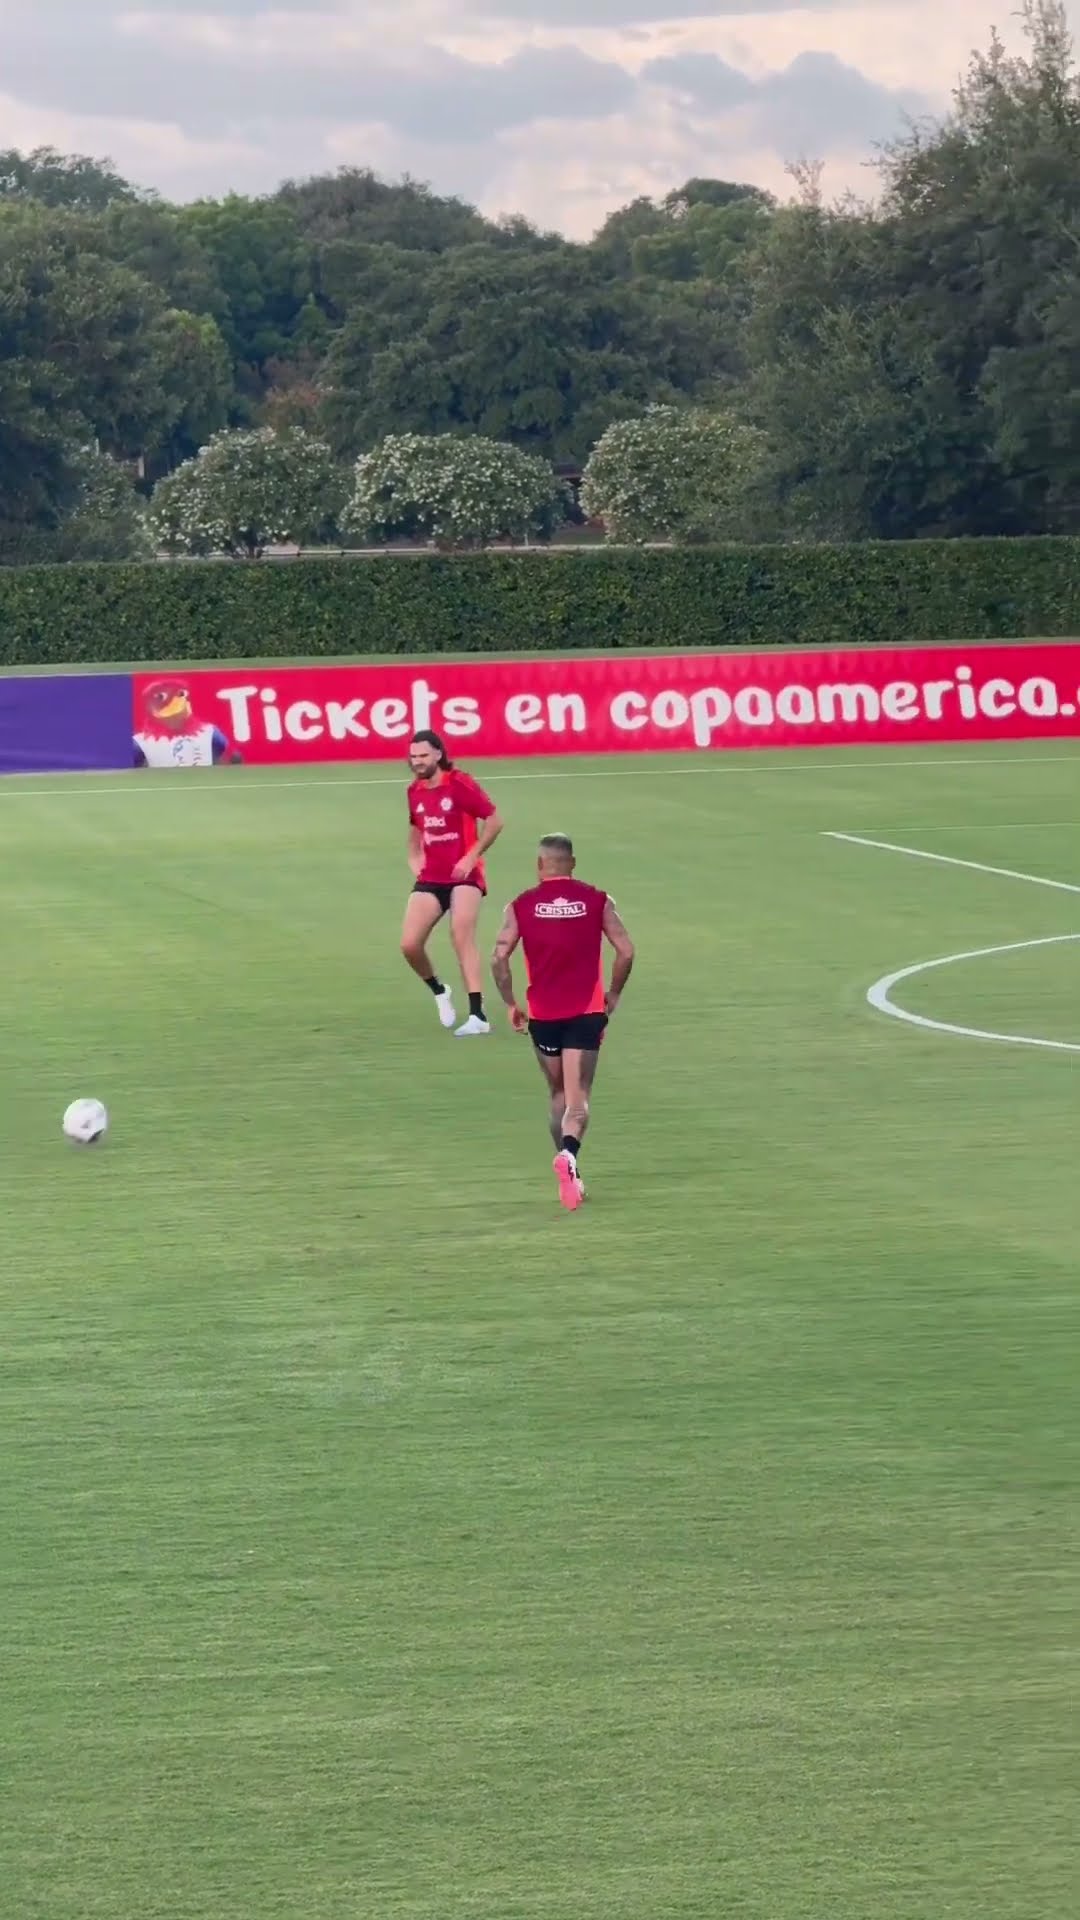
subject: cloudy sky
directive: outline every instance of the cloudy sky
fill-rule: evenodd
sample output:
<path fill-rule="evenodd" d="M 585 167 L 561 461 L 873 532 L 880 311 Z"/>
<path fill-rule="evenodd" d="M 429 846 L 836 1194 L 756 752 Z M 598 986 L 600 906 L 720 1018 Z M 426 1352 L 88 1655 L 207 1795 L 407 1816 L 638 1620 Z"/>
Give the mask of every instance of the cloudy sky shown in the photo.
<path fill-rule="evenodd" d="M 694 173 L 744 179 L 785 192 L 785 163 L 805 157 L 823 161 L 827 187 L 872 192 L 871 154 L 909 118 L 940 111 L 973 46 L 985 47 L 994 18 L 1011 40 L 1016 0 L 998 8 L 983 0 L 743 0 L 465 0 L 157 0 L 0 0 L 0 146 L 40 144 L 111 157 L 122 172 L 175 198 L 272 188 L 280 179 L 360 163 L 392 178 L 406 171 L 495 213 L 515 211 L 583 238 L 614 208 L 639 194 L 660 194 Z"/>

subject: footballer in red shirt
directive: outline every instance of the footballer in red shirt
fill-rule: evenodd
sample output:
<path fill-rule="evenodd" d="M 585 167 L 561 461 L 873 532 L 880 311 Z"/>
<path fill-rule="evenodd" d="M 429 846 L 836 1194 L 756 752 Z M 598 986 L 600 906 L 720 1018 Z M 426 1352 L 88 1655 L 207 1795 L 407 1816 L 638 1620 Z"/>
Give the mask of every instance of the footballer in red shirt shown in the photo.
<path fill-rule="evenodd" d="M 515 1032 L 529 1032 L 549 1089 L 551 1134 L 557 1150 L 554 1165 L 562 1205 L 575 1210 L 586 1196 L 579 1172 L 580 1146 L 588 1125 L 590 1096 L 605 1028 L 620 999 L 634 963 L 634 946 L 609 894 L 574 878 L 575 860 L 571 839 L 555 833 L 540 841 L 536 885 L 521 893 L 507 908 L 492 958 L 492 974 Z M 515 997 L 510 960 L 519 943 L 523 950 L 527 980 L 526 1009 L 521 1008 Z M 604 984 L 603 941 L 615 950 L 610 986 Z"/>
<path fill-rule="evenodd" d="M 409 762 L 413 777 L 408 790 L 408 860 L 415 882 L 406 910 L 400 947 L 407 962 L 433 993 L 442 1027 L 454 1029 L 457 1015 L 450 990 L 433 972 L 426 943 L 437 923 L 449 913 L 451 938 L 469 1001 L 469 1015 L 455 1031 L 460 1038 L 491 1033 L 482 995 L 482 967 L 477 940 L 478 909 L 487 890 L 483 858 L 503 828 L 494 800 L 469 776 L 452 765 L 442 739 L 432 731 L 417 732 L 410 745 Z"/>

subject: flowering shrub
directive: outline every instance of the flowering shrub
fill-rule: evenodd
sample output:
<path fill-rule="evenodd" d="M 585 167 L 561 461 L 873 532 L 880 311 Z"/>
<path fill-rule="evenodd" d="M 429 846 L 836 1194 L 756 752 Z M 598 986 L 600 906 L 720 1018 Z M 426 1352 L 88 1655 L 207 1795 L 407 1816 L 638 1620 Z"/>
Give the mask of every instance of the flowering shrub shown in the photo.
<path fill-rule="evenodd" d="M 345 514 L 345 525 L 360 538 L 383 543 L 399 539 L 430 540 L 441 546 L 481 548 L 497 540 L 545 539 L 566 516 L 569 497 L 546 463 L 511 446 L 479 436 L 408 434 L 389 436 L 356 464 L 354 494 Z"/>
<path fill-rule="evenodd" d="M 217 433 L 196 456 L 165 477 L 156 487 L 147 520 L 156 542 L 168 552 L 195 555 L 222 553 L 237 557 L 258 558 L 268 545 L 318 540 L 330 533 L 340 514 L 348 483 L 325 443 L 297 427 L 276 433 L 272 428 Z"/>
<path fill-rule="evenodd" d="M 723 412 L 655 406 L 639 418 L 613 423 L 599 439 L 584 470 L 581 503 L 587 515 L 602 519 L 611 538 L 626 542 L 669 540 L 682 544 L 736 538 L 745 525 L 745 495 L 759 468 L 761 441 L 753 429 Z"/>

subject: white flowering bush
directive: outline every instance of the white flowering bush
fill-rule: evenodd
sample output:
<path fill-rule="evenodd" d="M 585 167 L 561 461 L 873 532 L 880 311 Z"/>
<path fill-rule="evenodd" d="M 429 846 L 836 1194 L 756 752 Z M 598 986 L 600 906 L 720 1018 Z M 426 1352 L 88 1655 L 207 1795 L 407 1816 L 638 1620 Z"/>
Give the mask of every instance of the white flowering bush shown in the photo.
<path fill-rule="evenodd" d="M 389 436 L 357 462 L 353 494 L 343 522 L 356 537 L 382 544 L 399 539 L 430 540 L 447 547 L 483 547 L 497 540 L 546 539 L 566 517 L 570 498 L 548 464 L 509 445 L 480 436 L 407 434 Z"/>
<path fill-rule="evenodd" d="M 193 555 L 223 554 L 256 559 L 270 545 L 316 541 L 330 534 L 338 521 L 347 495 L 347 479 L 325 443 L 299 428 L 224 431 L 214 436 L 195 457 L 158 482 L 148 514 L 150 529 L 159 546 L 170 553 Z"/>
<path fill-rule="evenodd" d="M 655 406 L 638 418 L 617 422 L 606 430 L 593 450 L 583 474 L 581 504 L 588 517 L 603 519 L 608 537 L 625 542 L 668 540 L 681 544 L 739 537 L 746 524 L 747 494 L 761 469 L 762 445 L 756 430 L 722 412 Z"/>

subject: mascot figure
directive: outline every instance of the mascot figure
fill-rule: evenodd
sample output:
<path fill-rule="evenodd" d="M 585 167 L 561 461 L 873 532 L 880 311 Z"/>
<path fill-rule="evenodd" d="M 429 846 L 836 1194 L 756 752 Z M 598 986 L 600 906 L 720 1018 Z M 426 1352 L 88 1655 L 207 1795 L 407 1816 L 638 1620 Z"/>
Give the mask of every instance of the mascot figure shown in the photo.
<path fill-rule="evenodd" d="M 216 725 L 200 721 L 194 713 L 188 688 L 180 682 L 162 681 L 147 687 L 142 696 L 143 714 L 141 728 L 134 734 L 134 765 L 139 768 L 188 768 L 241 763 L 241 757 L 225 734 Z"/>

